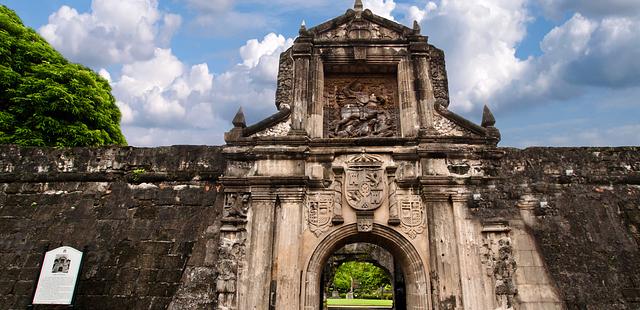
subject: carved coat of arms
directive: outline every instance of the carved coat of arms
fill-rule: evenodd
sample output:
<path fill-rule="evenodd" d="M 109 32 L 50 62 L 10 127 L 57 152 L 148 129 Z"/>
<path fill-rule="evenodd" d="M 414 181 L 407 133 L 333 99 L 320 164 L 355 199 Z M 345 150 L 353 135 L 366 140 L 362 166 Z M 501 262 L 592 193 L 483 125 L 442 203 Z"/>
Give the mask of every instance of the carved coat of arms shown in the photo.
<path fill-rule="evenodd" d="M 382 167 L 382 162 L 376 157 L 371 155 L 363 154 L 357 156 L 350 162 L 346 171 L 345 188 L 345 197 L 348 204 L 354 209 L 363 211 L 376 209 L 381 206 L 384 200 L 386 192 L 386 185 L 384 181 L 384 173 Z"/>
<path fill-rule="evenodd" d="M 401 198 L 400 205 L 400 220 L 403 231 L 408 234 L 411 238 L 415 238 L 417 234 L 423 233 L 424 228 L 425 216 L 421 201 L 420 195 L 409 195 L 409 196 Z"/>
<path fill-rule="evenodd" d="M 307 211 L 306 215 L 309 228 L 316 236 L 318 236 L 327 229 L 331 222 L 333 210 L 333 196 L 330 194 L 316 194 L 314 195 L 310 195 L 307 199 Z"/>

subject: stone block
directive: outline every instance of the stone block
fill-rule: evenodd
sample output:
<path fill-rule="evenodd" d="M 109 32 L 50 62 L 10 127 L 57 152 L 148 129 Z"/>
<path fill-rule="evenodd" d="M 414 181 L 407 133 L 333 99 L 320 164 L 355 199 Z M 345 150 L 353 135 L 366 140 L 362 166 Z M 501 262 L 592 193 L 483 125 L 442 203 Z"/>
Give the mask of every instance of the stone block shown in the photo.
<path fill-rule="evenodd" d="M 518 291 L 517 297 L 519 301 L 523 302 L 524 303 L 529 303 L 538 302 L 540 301 L 540 297 L 539 286 L 535 284 L 523 284 L 521 285 L 517 285 Z"/>
<path fill-rule="evenodd" d="M 182 272 L 181 268 L 176 270 L 159 270 L 157 276 L 156 281 L 161 282 L 167 282 L 172 283 L 179 282 L 182 276 Z"/>

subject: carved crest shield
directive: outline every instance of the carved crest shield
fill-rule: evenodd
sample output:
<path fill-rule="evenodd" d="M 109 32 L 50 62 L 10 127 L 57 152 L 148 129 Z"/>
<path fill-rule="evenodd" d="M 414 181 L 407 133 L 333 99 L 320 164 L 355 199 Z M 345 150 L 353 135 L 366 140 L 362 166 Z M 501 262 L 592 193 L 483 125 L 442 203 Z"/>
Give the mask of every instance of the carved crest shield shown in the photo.
<path fill-rule="evenodd" d="M 357 156 L 350 162 L 346 172 L 345 187 L 345 194 L 347 203 L 353 208 L 357 210 L 374 210 L 381 206 L 385 196 L 386 186 L 384 179 L 384 173 L 382 167 L 382 162 L 376 157 L 371 155 L 363 154 Z"/>
<path fill-rule="evenodd" d="M 422 207 L 421 199 L 419 195 L 410 195 L 405 197 L 401 198 L 400 205 L 400 221 L 404 232 L 408 234 L 411 238 L 415 238 L 417 234 L 423 233 L 425 218 L 424 211 Z"/>
<path fill-rule="evenodd" d="M 333 198 L 331 194 L 317 194 L 308 196 L 307 205 L 307 221 L 310 229 L 317 237 L 326 230 L 330 223 L 332 214 Z"/>

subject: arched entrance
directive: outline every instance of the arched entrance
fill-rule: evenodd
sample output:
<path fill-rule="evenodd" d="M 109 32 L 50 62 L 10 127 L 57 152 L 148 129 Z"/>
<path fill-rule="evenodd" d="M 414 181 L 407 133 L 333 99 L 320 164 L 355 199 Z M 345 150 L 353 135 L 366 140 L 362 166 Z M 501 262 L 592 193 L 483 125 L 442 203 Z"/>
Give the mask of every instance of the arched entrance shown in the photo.
<path fill-rule="evenodd" d="M 359 232 L 355 223 L 337 229 L 329 234 L 322 240 L 313 253 L 306 268 L 304 299 L 305 310 L 320 310 L 321 294 L 321 284 L 323 268 L 328 259 L 336 250 L 349 243 L 365 242 L 378 245 L 388 250 L 398 262 L 401 267 L 405 281 L 407 309 L 416 310 L 427 310 L 429 303 L 429 291 L 427 277 L 427 271 L 424 266 L 423 261 L 413 245 L 403 235 L 391 228 L 380 224 L 374 224 L 371 232 L 364 233 Z"/>

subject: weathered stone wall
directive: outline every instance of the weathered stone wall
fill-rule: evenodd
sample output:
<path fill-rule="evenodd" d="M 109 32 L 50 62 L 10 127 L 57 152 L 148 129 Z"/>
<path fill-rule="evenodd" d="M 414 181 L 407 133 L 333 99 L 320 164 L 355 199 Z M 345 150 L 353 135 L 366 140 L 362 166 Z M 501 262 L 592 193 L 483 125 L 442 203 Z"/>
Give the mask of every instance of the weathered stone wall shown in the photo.
<path fill-rule="evenodd" d="M 88 256 L 80 279 L 77 304 L 80 309 L 166 309 L 174 297 L 177 302 L 194 304 L 213 302 L 213 282 L 212 253 L 205 250 L 210 239 L 216 244 L 218 237 L 217 220 L 222 203 L 217 197 L 216 179 L 222 174 L 223 163 L 219 147 L 172 147 L 148 149 L 136 148 L 100 148 L 52 149 L 0 147 L 0 265 L 3 271 L 0 280 L 0 309 L 24 309 L 29 303 L 45 246 L 52 249 L 61 245 L 69 245 L 81 250 L 87 246 Z"/>
<path fill-rule="evenodd" d="M 61 244 L 79 248 L 88 247 L 88 258 L 79 284 L 78 307 L 95 309 L 123 309 L 208 308 L 214 301 L 215 265 L 222 201 L 217 181 L 225 165 L 218 147 L 112 148 L 46 149 L 0 146 L 0 266 L 5 270 L 0 280 L 0 309 L 23 309 L 29 302 L 44 247 L 54 248 Z M 524 196 L 535 199 L 532 219 L 525 221 L 535 237 L 544 262 L 569 309 L 639 309 L 640 302 L 640 148 L 531 148 L 526 150 L 500 149 L 506 153 L 499 166 L 487 167 L 489 174 L 496 176 L 495 187 L 476 189 L 482 198 L 469 205 L 471 215 L 487 221 L 520 219 L 522 212 L 517 206 Z"/>
<path fill-rule="evenodd" d="M 483 219 L 515 218 L 519 211 L 516 205 L 521 198 L 529 194 L 536 200 L 533 211 L 534 218 L 528 228 L 532 232 L 549 271 L 569 309 L 640 309 L 640 147 L 623 148 L 531 148 L 524 150 L 502 149 L 507 153 L 494 173 L 499 178 L 495 189 L 484 190 L 482 200 L 471 207 L 474 214 Z"/>

